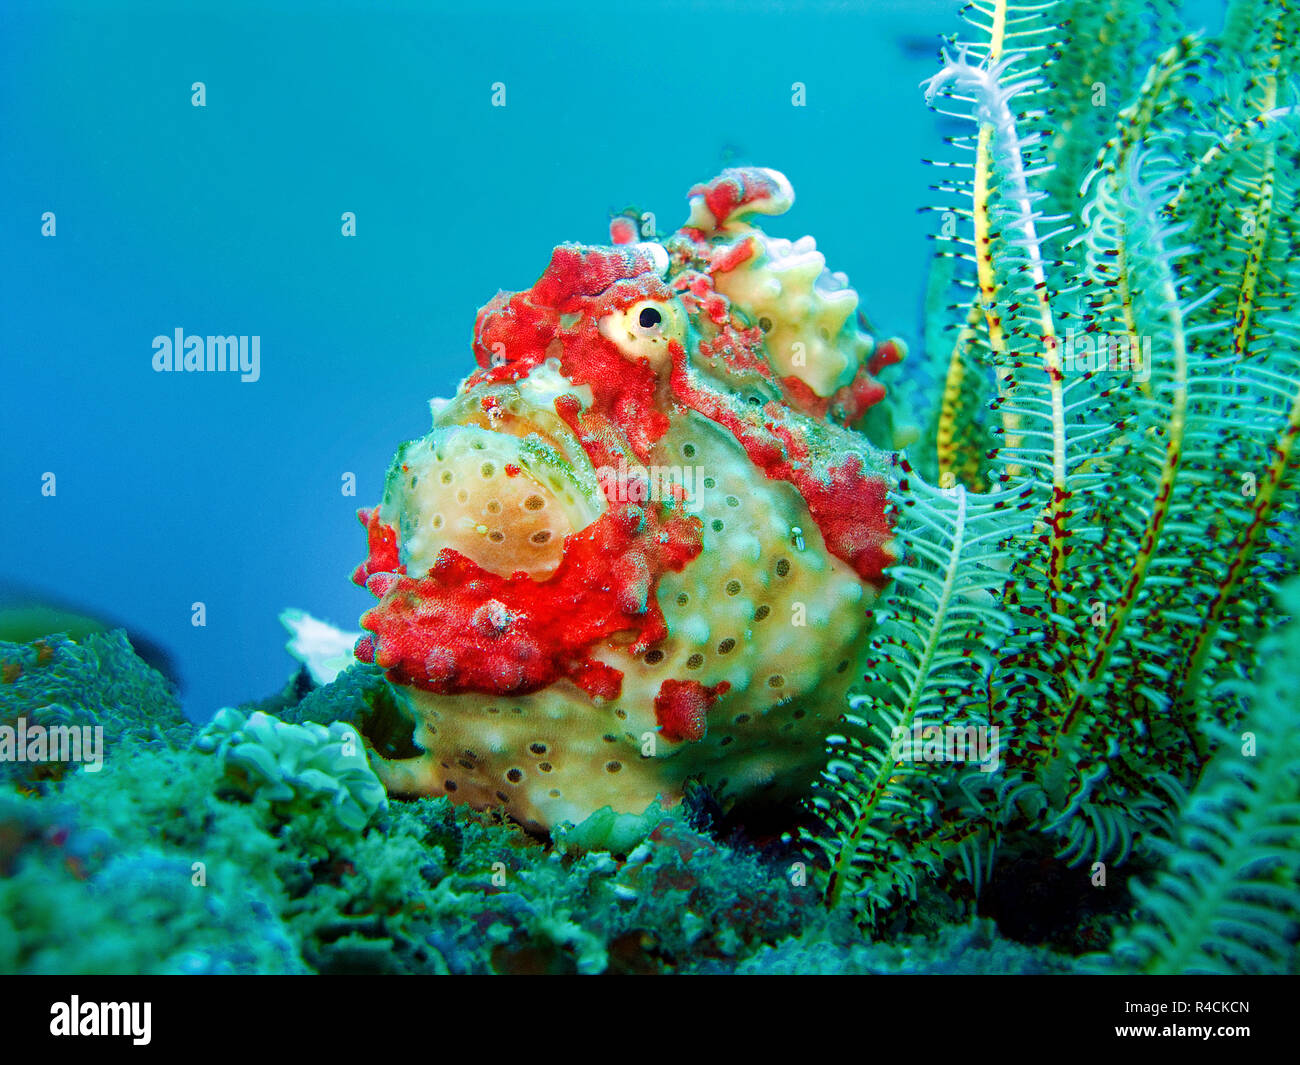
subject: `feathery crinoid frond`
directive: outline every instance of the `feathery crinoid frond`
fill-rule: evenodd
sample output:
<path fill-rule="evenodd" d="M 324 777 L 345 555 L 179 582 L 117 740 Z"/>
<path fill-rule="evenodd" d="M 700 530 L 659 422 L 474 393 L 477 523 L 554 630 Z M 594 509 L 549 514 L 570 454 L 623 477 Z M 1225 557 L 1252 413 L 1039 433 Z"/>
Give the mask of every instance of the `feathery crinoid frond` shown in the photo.
<path fill-rule="evenodd" d="M 989 679 L 996 649 L 1009 625 L 999 602 L 1010 561 L 1004 546 L 1009 531 L 1033 518 L 1024 492 L 1012 491 L 980 496 L 959 485 L 939 490 L 921 480 L 903 457 L 901 477 L 893 492 L 902 556 L 891 572 L 894 582 L 880 609 L 868 669 L 872 687 L 854 700 L 843 735 L 830 738 L 833 757 L 812 802 L 829 831 L 809 840 L 823 851 L 831 869 L 825 895 L 832 906 L 843 897 L 856 898 L 868 919 L 900 898 L 914 897 L 919 878 L 951 871 L 977 891 L 991 863 L 996 834 L 985 815 L 991 796 L 989 769 L 996 767 L 1000 737 L 988 729 Z"/>
<path fill-rule="evenodd" d="M 1041 166 L 1045 112 L 1037 104 L 1046 86 L 1040 72 L 1054 61 L 1059 32 L 1051 16 L 1056 4 L 1019 4 L 1001 0 L 977 0 L 964 10 L 970 34 L 948 40 L 942 70 L 926 84 L 927 99 L 939 113 L 973 123 L 970 133 L 948 139 L 952 157 L 930 162 L 940 170 L 941 180 L 934 187 L 941 199 L 933 206 L 941 221 L 936 250 L 936 280 L 927 299 L 927 319 L 944 323 L 940 329 L 927 331 L 927 355 L 948 365 L 932 431 L 940 484 L 986 489 L 992 425 L 990 401 L 997 393 L 997 364 L 1014 346 L 1015 336 L 1008 337 L 1010 279 L 1000 273 L 994 250 L 1004 237 L 1005 205 L 1012 204 L 1011 215 L 1024 220 L 1041 193 L 1029 188 L 1024 176 Z M 1005 166 L 1014 158 L 1016 173 Z"/>
<path fill-rule="evenodd" d="M 1174 210 L 1186 196 L 1192 165 L 1180 154 L 1197 97 L 1207 87 L 1216 100 L 1225 91 L 1206 62 L 1218 57 L 1196 38 L 1182 38 L 1155 61 L 1135 102 L 1122 113 L 1085 186 L 1081 328 L 1058 338 L 1062 403 L 1026 364 L 1013 362 L 1004 402 L 1025 432 L 1000 455 L 1004 478 L 1051 473 L 1054 505 L 1047 503 L 1040 532 L 1018 552 L 1011 595 L 1025 619 L 1003 661 L 1007 686 L 999 705 L 1022 742 L 1008 758 L 1003 814 L 1011 824 L 1034 824 L 1061 836 L 1061 856 L 1122 860 L 1138 836 L 1164 821 L 1209 754 L 1200 725 L 1227 719 L 1230 695 L 1212 710 L 1195 698 L 1195 651 L 1220 612 L 1237 603 L 1246 572 L 1259 593 L 1251 610 L 1237 612 L 1258 626 L 1268 585 L 1258 560 L 1259 533 L 1250 506 L 1242 505 L 1242 464 L 1259 448 L 1274 447 L 1278 468 L 1261 477 L 1280 489 L 1288 477 L 1290 433 L 1285 399 L 1300 385 L 1300 378 L 1280 339 L 1295 325 L 1294 296 L 1287 292 L 1290 256 L 1275 262 L 1269 283 L 1283 324 L 1273 338 L 1271 378 L 1225 366 L 1232 328 L 1215 304 L 1240 299 L 1241 287 L 1252 283 L 1249 257 L 1232 273 L 1237 297 L 1224 296 L 1221 276 L 1213 272 L 1218 247 L 1232 247 L 1222 222 L 1199 228 Z M 1230 540 L 1235 546 L 1225 553 L 1216 542 Z"/>
<path fill-rule="evenodd" d="M 1157 59 L 1136 102 L 1123 112 L 1089 182 L 1086 245 L 1089 344 L 1066 344 L 1065 370 L 1108 379 L 1093 408 L 1095 422 L 1110 429 L 1091 440 L 1091 470 L 1106 474 L 1100 482 L 1070 484 L 1074 534 L 1068 541 L 1065 570 L 1077 607 L 1073 626 L 1055 622 L 1053 654 L 1036 658 L 1037 675 L 1054 679 L 1036 709 L 1041 739 L 1005 794 L 1023 807 L 1026 794 L 1039 788 L 1041 805 L 1028 811 L 1063 836 L 1063 854 L 1070 858 L 1123 858 L 1132 837 L 1166 817 L 1180 790 L 1194 783 L 1209 752 L 1202 725 L 1229 722 L 1240 709 L 1228 679 L 1252 668 L 1252 642 L 1266 623 L 1281 556 L 1265 537 L 1278 534 L 1278 504 L 1291 493 L 1300 367 L 1296 360 L 1295 241 L 1288 223 L 1274 218 L 1272 235 L 1251 242 L 1233 237 L 1234 213 L 1222 208 L 1190 212 L 1235 182 L 1209 177 L 1188 152 L 1214 153 L 1218 140 L 1185 136 L 1192 115 L 1206 111 L 1198 95 L 1231 112 L 1244 97 L 1230 88 L 1251 78 L 1224 69 L 1224 47 L 1185 37 Z M 1257 164 L 1249 139 L 1239 136 L 1222 160 L 1241 152 L 1235 184 L 1239 204 L 1295 195 L 1291 177 Z M 1279 4 L 1275 20 L 1248 21 L 1261 46 L 1252 52 L 1269 78 L 1296 69 L 1294 43 L 1287 40 Z M 1252 301 L 1269 307 L 1251 334 L 1263 354 L 1257 364 L 1238 354 L 1241 307 Z M 1220 654 L 1208 685 L 1200 684 L 1212 643 L 1228 619 L 1238 640 L 1232 655 Z M 1254 150 L 1267 157 L 1286 137 Z M 1240 129 L 1238 115 L 1223 124 Z"/>
<path fill-rule="evenodd" d="M 994 451 L 993 418 L 990 409 L 994 380 L 987 356 L 987 329 L 976 286 L 960 269 L 964 265 L 955 243 L 940 237 L 940 249 L 934 261 L 928 285 L 927 308 L 941 308 L 941 312 L 927 314 L 922 364 L 930 368 L 934 385 L 921 410 L 928 410 L 931 418 L 914 456 L 918 470 L 932 482 L 946 488 L 960 484 L 974 491 L 987 491 L 988 456 Z M 953 299 L 964 300 L 964 306 L 947 303 Z M 950 215 L 946 225 L 955 226 L 955 215 Z"/>
<path fill-rule="evenodd" d="M 1226 89 L 1196 112 L 1211 117 L 1193 136 L 1177 140 L 1186 177 L 1170 210 L 1199 252 L 1196 270 L 1211 298 L 1192 318 L 1192 328 L 1216 329 L 1212 363 L 1205 368 L 1193 406 L 1209 423 L 1199 448 L 1187 460 L 1202 488 L 1198 506 L 1200 525 L 1180 525 L 1174 532 L 1180 548 L 1190 558 L 1199 624 L 1172 635 L 1180 647 L 1175 669 L 1176 687 L 1188 713 L 1209 720 L 1228 720 L 1235 711 L 1231 684 L 1220 699 L 1216 690 L 1250 664 L 1248 649 L 1268 627 L 1273 589 L 1284 568 L 1284 546 L 1296 538 L 1294 506 L 1296 438 L 1300 431 L 1300 48 L 1300 25 L 1282 0 L 1247 0 L 1232 7 L 1223 39 L 1207 51 L 1205 63 Z"/>
<path fill-rule="evenodd" d="M 1023 546 L 1012 597 L 1025 620 L 1002 663 L 1007 686 L 1000 704 L 1024 741 L 1010 760 L 1003 794 L 1007 815 L 1061 834 L 1066 858 L 1125 858 L 1136 834 L 1180 796 L 1187 779 L 1189 726 L 1172 713 L 1161 687 L 1162 664 L 1148 637 L 1152 620 L 1149 592 L 1170 577 L 1161 570 L 1189 431 L 1188 400 L 1193 363 L 1199 356 L 1186 324 L 1189 302 L 1176 267 L 1185 253 L 1162 213 L 1177 175 L 1158 157 L 1133 153 L 1113 178 L 1102 179 L 1085 212 L 1089 261 L 1116 235 L 1130 254 L 1133 331 L 1069 334 L 1062 343 L 1063 444 L 1053 459 L 1065 474 L 1059 492 L 1054 482 L 1042 531 Z M 1013 455 L 1028 468 L 1046 469 L 1046 447 L 1036 456 L 1029 438 Z M 1092 322 L 1105 318 L 1109 293 L 1105 287 L 1089 301 Z"/>
<path fill-rule="evenodd" d="M 1155 60 L 1159 42 L 1181 37 L 1183 31 L 1177 20 L 1178 4 L 1136 4 L 1126 0 L 1062 0 L 1052 12 L 1059 23 L 1068 29 L 1068 43 L 1058 49 L 1048 75 L 1051 84 L 1050 127 L 1045 146 L 1045 159 L 1052 169 L 1043 176 L 1043 184 L 1053 211 L 1067 216 L 1078 229 L 1084 204 L 1080 189 L 1095 160 L 1098 146 L 1110 135 L 1117 110 L 1134 98 L 1151 63 Z"/>
<path fill-rule="evenodd" d="M 1073 668 L 1081 601 L 1070 578 L 1070 556 L 1084 540 L 1103 541 L 1100 529 L 1078 532 L 1073 496 L 1106 483 L 1105 448 L 1097 446 L 1111 431 L 1097 403 L 1103 392 L 1089 377 L 1066 379 L 1061 349 L 1062 302 L 1081 287 L 1063 253 L 1053 258 L 1047 249 L 1073 235 L 1067 214 L 1046 214 L 1047 194 L 1036 180 L 1047 172 L 1039 116 L 1023 100 L 1041 92 L 1040 79 L 1017 74 L 1018 55 L 975 61 L 968 49 L 955 58 L 945 55 L 945 66 L 926 88 L 931 101 L 940 93 L 969 105 L 980 129 L 973 187 L 977 275 L 988 340 L 985 354 L 999 393 L 991 404 L 1000 417 L 1003 442 L 989 470 L 1006 484 L 1024 484 L 1038 510 L 1038 523 L 1023 536 L 1006 605 L 1013 623 L 994 681 L 993 712 L 1026 754 L 1023 767 L 1010 779 L 1008 813 L 1036 818 L 1050 804 L 1035 795 L 1029 810 L 1018 810 L 1030 788 L 1040 793 L 1039 757 L 1053 736 L 1051 722 L 1067 713 L 1071 685 L 1061 674 Z M 1054 805 L 1065 805 L 1065 789 L 1057 787 Z"/>
<path fill-rule="evenodd" d="M 1139 80 L 1129 58 L 1109 57 L 1118 80 L 1142 84 L 1092 153 L 1075 202 L 1066 202 L 1080 150 L 1056 151 L 1045 137 L 1055 109 L 1071 116 L 1081 137 L 1095 119 L 1079 115 L 1080 88 L 1064 75 L 1095 62 L 1073 54 L 1078 38 L 1055 50 L 1041 43 L 1032 63 L 1008 50 L 1013 17 L 1032 43 L 1053 40 L 1048 5 L 1033 9 L 980 0 L 973 23 L 995 42 L 945 52 L 943 69 L 926 85 L 929 100 L 973 116 L 977 132 L 963 145 L 970 157 L 943 188 L 967 202 L 941 249 L 955 274 L 945 305 L 950 369 L 936 433 L 940 485 L 988 484 L 988 495 L 946 495 L 914 511 L 907 542 L 949 544 L 949 553 L 925 556 L 932 567 L 976 565 L 975 582 L 1008 565 L 976 620 L 903 611 L 912 596 L 933 597 L 900 579 L 889 600 L 890 655 L 907 664 L 859 707 L 864 734 L 846 738 L 827 803 L 834 894 L 866 892 L 868 909 L 903 894 L 923 872 L 961 869 L 1009 833 L 1047 832 L 1066 861 L 1118 861 L 1162 832 L 1245 709 L 1242 681 L 1258 667 L 1258 638 L 1275 623 L 1277 579 L 1297 553 L 1296 465 L 1300 463 L 1300 206 L 1299 27 L 1282 0 L 1234 0 L 1223 37 L 1182 36 L 1159 52 Z M 884 735 L 906 722 L 912 683 L 931 683 L 915 666 L 936 637 L 980 662 L 979 683 L 944 704 L 944 721 L 977 719 L 1001 730 L 1004 767 L 991 801 L 989 783 L 957 768 L 922 773 L 882 754 Z M 991 503 L 977 515 L 998 547 L 997 564 L 964 561 L 953 540 L 954 498 Z M 991 454 L 972 456 L 982 425 L 1000 442 Z M 921 806 L 930 814 L 929 829 L 915 827 Z M 941 670 L 932 683 L 953 686 Z"/>
<path fill-rule="evenodd" d="M 1163 856 L 1162 868 L 1151 884 L 1134 886 L 1139 916 L 1116 940 L 1112 957 L 1122 965 L 1151 973 L 1281 973 L 1289 971 L 1300 919 L 1300 702 L 1294 678 L 1300 673 L 1300 624 L 1294 620 L 1261 646 L 1264 678 L 1248 688 L 1249 711 L 1236 736 L 1220 728 L 1221 745 L 1183 811 L 1175 833 L 1152 841 L 1152 848 Z M 1285 586 L 1283 607 L 1293 616 L 1300 614 L 1300 581 Z"/>
<path fill-rule="evenodd" d="M 942 72 L 928 82 L 928 95 L 939 113 L 973 122 L 971 134 L 950 138 L 951 158 L 931 161 L 943 175 L 935 190 L 942 198 L 932 207 L 941 217 L 933 282 L 927 301 L 927 319 L 941 321 L 942 334 L 927 338 L 927 359 L 943 359 L 949 367 L 932 430 L 939 474 L 979 489 L 987 486 L 988 402 L 997 390 L 996 369 L 1010 357 L 1041 356 L 1050 337 L 1072 327 L 1072 310 L 1059 299 L 1075 285 L 1079 267 L 1063 239 L 1081 223 L 1080 186 L 1114 117 L 1115 103 L 1128 97 L 1152 56 L 1143 41 L 1167 35 L 1172 17 L 1164 7 L 1107 0 L 1063 0 L 1028 4 L 994 0 L 977 0 L 963 11 L 970 31 L 947 41 Z M 1002 427 L 1014 441 L 1016 416 L 1003 408 Z"/>

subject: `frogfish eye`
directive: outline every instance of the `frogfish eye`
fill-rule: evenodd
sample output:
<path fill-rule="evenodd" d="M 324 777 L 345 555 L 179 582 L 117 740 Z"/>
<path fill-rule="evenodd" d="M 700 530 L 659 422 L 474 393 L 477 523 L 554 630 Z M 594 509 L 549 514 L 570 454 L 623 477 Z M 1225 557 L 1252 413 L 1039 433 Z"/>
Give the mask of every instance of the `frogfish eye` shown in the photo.
<path fill-rule="evenodd" d="M 623 355 L 630 359 L 648 359 L 657 373 L 670 364 L 670 348 L 673 343 L 685 345 L 688 329 L 685 313 L 676 300 L 641 299 L 620 310 L 616 310 L 598 320 L 601 335 L 615 344 Z"/>

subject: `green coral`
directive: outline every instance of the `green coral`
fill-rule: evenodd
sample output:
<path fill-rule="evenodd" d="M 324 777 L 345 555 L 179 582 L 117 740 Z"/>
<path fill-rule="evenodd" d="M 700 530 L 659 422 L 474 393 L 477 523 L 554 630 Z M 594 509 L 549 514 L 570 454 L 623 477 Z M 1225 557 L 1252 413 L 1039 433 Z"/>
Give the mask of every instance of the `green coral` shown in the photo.
<path fill-rule="evenodd" d="M 668 814 L 657 801 L 640 814 L 618 813 L 608 806 L 594 812 L 576 825 L 564 821 L 551 832 L 552 840 L 561 851 L 576 853 L 599 850 L 625 856 L 642 842 Z"/>
<path fill-rule="evenodd" d="M 229 714 L 201 740 L 211 753 L 127 739 L 99 774 L 73 773 L 47 784 L 45 796 L 0 796 L 0 970 L 15 972 L 183 973 L 220 972 L 659 972 L 712 967 L 726 971 L 764 945 L 830 926 L 813 892 L 772 859 L 722 845 L 673 816 L 650 815 L 611 843 L 632 852 L 623 857 L 570 846 L 567 853 L 530 836 L 517 826 L 437 798 L 380 805 L 368 784 L 356 796 L 346 786 L 370 780 L 361 772 L 340 775 L 335 759 L 350 731 Z M 339 679 L 339 691 L 358 694 L 357 679 Z M 598 823 L 578 832 L 621 830 L 625 825 Z M 341 697 L 322 688 L 317 708 Z"/>
<path fill-rule="evenodd" d="M 325 808 L 343 827 L 359 832 L 387 803 L 386 791 L 370 767 L 361 737 L 351 725 L 335 721 L 327 727 L 316 723 L 288 724 L 258 710 L 248 717 L 236 710 L 224 707 L 194 741 L 197 749 L 220 757 L 227 779 L 251 796 L 256 795 L 268 802 L 280 817 L 290 818 L 306 810 Z"/>
<path fill-rule="evenodd" d="M 275 851 L 274 843 L 234 810 L 234 824 L 224 826 L 226 839 L 238 844 L 224 860 L 195 866 L 201 852 L 186 845 L 204 831 L 195 822 L 221 820 L 221 811 L 190 817 L 172 805 L 178 793 L 188 796 L 203 776 L 174 753 L 140 749 L 132 752 L 132 760 L 143 776 L 115 761 L 106 762 L 103 786 L 94 775 L 78 774 L 67 781 L 68 795 L 48 798 L 0 794 L 0 971 L 31 973 L 141 973 L 168 974 L 306 972 L 305 964 L 276 912 L 280 888 L 256 874 Z M 148 838 L 137 820 L 145 806 L 121 801 L 114 789 L 136 779 L 156 793 L 151 812 L 171 815 L 156 838 Z M 163 783 L 171 783 L 171 802 L 156 790 Z"/>
<path fill-rule="evenodd" d="M 372 749 L 385 758 L 392 759 L 416 756 L 421 751 L 413 742 L 414 720 L 404 702 L 397 698 L 382 669 L 376 666 L 357 663 L 342 673 L 331 683 L 294 697 L 290 705 L 285 705 L 283 699 L 272 700 L 267 704 L 250 705 L 247 710 L 262 709 L 290 723 L 304 724 L 312 722 L 327 726 L 335 722 L 351 724 L 362 732 Z"/>
<path fill-rule="evenodd" d="M 1040 947 L 1025 946 L 1002 937 L 991 919 L 975 919 L 967 924 L 950 925 L 934 936 L 905 936 L 894 942 L 838 942 L 792 939 L 775 946 L 766 947 L 744 961 L 736 970 L 739 975 L 1049 975 L 1076 972 L 1074 960 Z"/>
<path fill-rule="evenodd" d="M 28 644 L 0 643 L 0 726 L 16 727 L 20 720 L 30 727 L 101 728 L 106 761 L 118 757 L 123 744 L 132 741 L 153 745 L 181 746 L 189 742 L 194 727 L 186 720 L 172 684 L 135 654 L 124 631 L 116 630 L 71 638 L 59 634 Z M 0 761 L 0 780 L 31 787 L 62 776 L 69 766 L 56 762 Z"/>

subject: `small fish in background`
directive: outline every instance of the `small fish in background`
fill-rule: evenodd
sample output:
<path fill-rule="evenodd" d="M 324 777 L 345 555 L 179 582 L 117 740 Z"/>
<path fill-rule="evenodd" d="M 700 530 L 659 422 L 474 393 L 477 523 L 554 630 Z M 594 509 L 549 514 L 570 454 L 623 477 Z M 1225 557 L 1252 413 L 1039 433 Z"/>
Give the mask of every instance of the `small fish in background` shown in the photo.
<path fill-rule="evenodd" d="M 909 59 L 916 60 L 932 60 L 937 59 L 943 46 L 951 46 L 955 43 L 953 39 L 931 34 L 904 34 L 897 37 L 897 43 L 900 54 Z"/>
<path fill-rule="evenodd" d="M 136 654 L 165 677 L 181 692 L 184 686 L 172 654 L 156 641 L 112 617 L 85 611 L 55 597 L 0 581 L 0 642 L 28 643 L 61 633 L 76 641 L 95 633 L 123 629 Z"/>

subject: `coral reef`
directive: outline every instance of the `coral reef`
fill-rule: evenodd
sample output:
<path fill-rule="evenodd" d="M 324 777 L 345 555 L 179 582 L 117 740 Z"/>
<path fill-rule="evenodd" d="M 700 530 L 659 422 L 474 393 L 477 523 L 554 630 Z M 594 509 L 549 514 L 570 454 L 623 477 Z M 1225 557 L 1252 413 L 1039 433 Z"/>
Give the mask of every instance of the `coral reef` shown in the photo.
<path fill-rule="evenodd" d="M 274 893 L 233 862 L 225 868 L 220 891 L 196 885 L 192 856 L 139 838 L 137 831 L 117 836 L 99 827 L 90 810 L 76 808 L 80 792 L 73 788 L 70 803 L 42 802 L 32 797 L 0 796 L 0 971 L 38 974 L 81 973 L 152 973 L 197 974 L 307 971 L 276 910 Z M 150 784 L 161 783 L 150 771 L 157 751 L 141 754 Z M 238 858 L 247 862 L 256 846 L 250 837 Z M 185 798 L 200 798 L 187 786 Z M 196 779 L 186 767 L 187 784 Z"/>
<path fill-rule="evenodd" d="M 892 549 L 885 499 L 887 457 L 850 426 L 884 394 L 873 375 L 902 356 L 898 341 L 874 342 L 859 325 L 856 295 L 806 238 L 793 244 L 767 238 L 752 219 L 788 210 L 794 192 L 776 171 L 732 170 L 691 191 L 688 223 L 665 240 L 637 242 L 616 219 L 613 247 L 560 246 L 531 290 L 499 295 L 478 313 L 473 350 L 480 366 L 450 402 L 435 404 L 434 431 L 398 451 L 380 507 L 362 513 L 371 553 L 354 577 L 381 600 L 364 618 L 357 656 L 384 668 L 417 719 L 418 757 L 380 762 L 379 774 L 393 793 L 442 795 L 479 807 L 500 806 L 533 830 L 581 820 L 602 807 L 635 814 L 657 799 L 678 802 L 687 778 L 702 778 L 725 801 L 800 795 L 819 769 L 823 736 L 853 678 Z"/>
<path fill-rule="evenodd" d="M 288 724 L 258 710 L 248 717 L 233 708 L 222 708 L 194 742 L 199 750 L 217 755 L 231 784 L 249 794 L 264 797 L 284 818 L 292 817 L 306 809 L 325 807 L 344 826 L 358 830 L 387 805 L 385 790 L 369 766 L 360 735 L 351 725 L 335 721 L 327 727 L 316 723 Z"/>
<path fill-rule="evenodd" d="M 999 936 L 992 920 L 974 919 L 967 925 L 950 925 L 935 937 L 911 936 L 887 943 L 852 942 L 837 944 L 825 941 L 789 939 L 775 946 L 765 946 L 736 968 L 737 975 L 1042 975 L 1070 973 L 1075 970 L 1071 959 L 1041 948 L 1028 947 Z"/>
<path fill-rule="evenodd" d="M 100 773 L 70 772 L 32 794 L 0 793 L 0 970 L 13 973 L 626 973 L 784 971 L 797 962 L 835 971 L 952 968 L 996 970 L 1010 959 L 1039 959 L 1045 972 L 1067 967 L 1071 960 L 1010 944 L 985 927 L 973 934 L 937 926 L 928 938 L 862 957 L 846 914 L 827 914 L 814 887 L 802 878 L 793 852 L 729 845 L 674 813 L 655 810 L 624 831 L 614 850 L 589 848 L 594 839 L 610 837 L 607 811 L 550 847 L 498 816 L 436 798 L 388 803 L 363 820 L 343 815 L 324 785 L 290 801 L 270 799 L 287 777 L 301 778 L 313 770 L 284 773 L 280 762 L 300 766 L 337 745 L 304 726 L 228 713 L 205 737 L 179 747 L 127 738 Z M 299 703 L 302 716 L 326 713 L 332 705 L 371 706 L 361 694 L 387 682 L 362 667 Z M 296 752 L 257 769 L 233 787 L 231 773 L 242 778 L 239 746 Z M 107 663 L 116 671 L 131 672 L 130 652 L 122 645 L 122 660 Z"/>
<path fill-rule="evenodd" d="M 71 763 L 87 761 L 93 748 L 101 760 L 111 758 L 122 743 L 130 741 L 158 744 L 186 742 L 193 729 L 182 712 L 173 684 L 137 656 L 122 629 L 105 632 L 92 632 L 74 640 L 60 633 L 28 644 L 0 643 L 0 780 L 23 786 L 62 776 Z M 76 758 L 60 759 L 54 747 L 69 748 L 75 737 Z M 37 734 L 43 737 L 40 750 L 34 749 Z M 12 734 L 13 750 L 3 746 Z"/>

